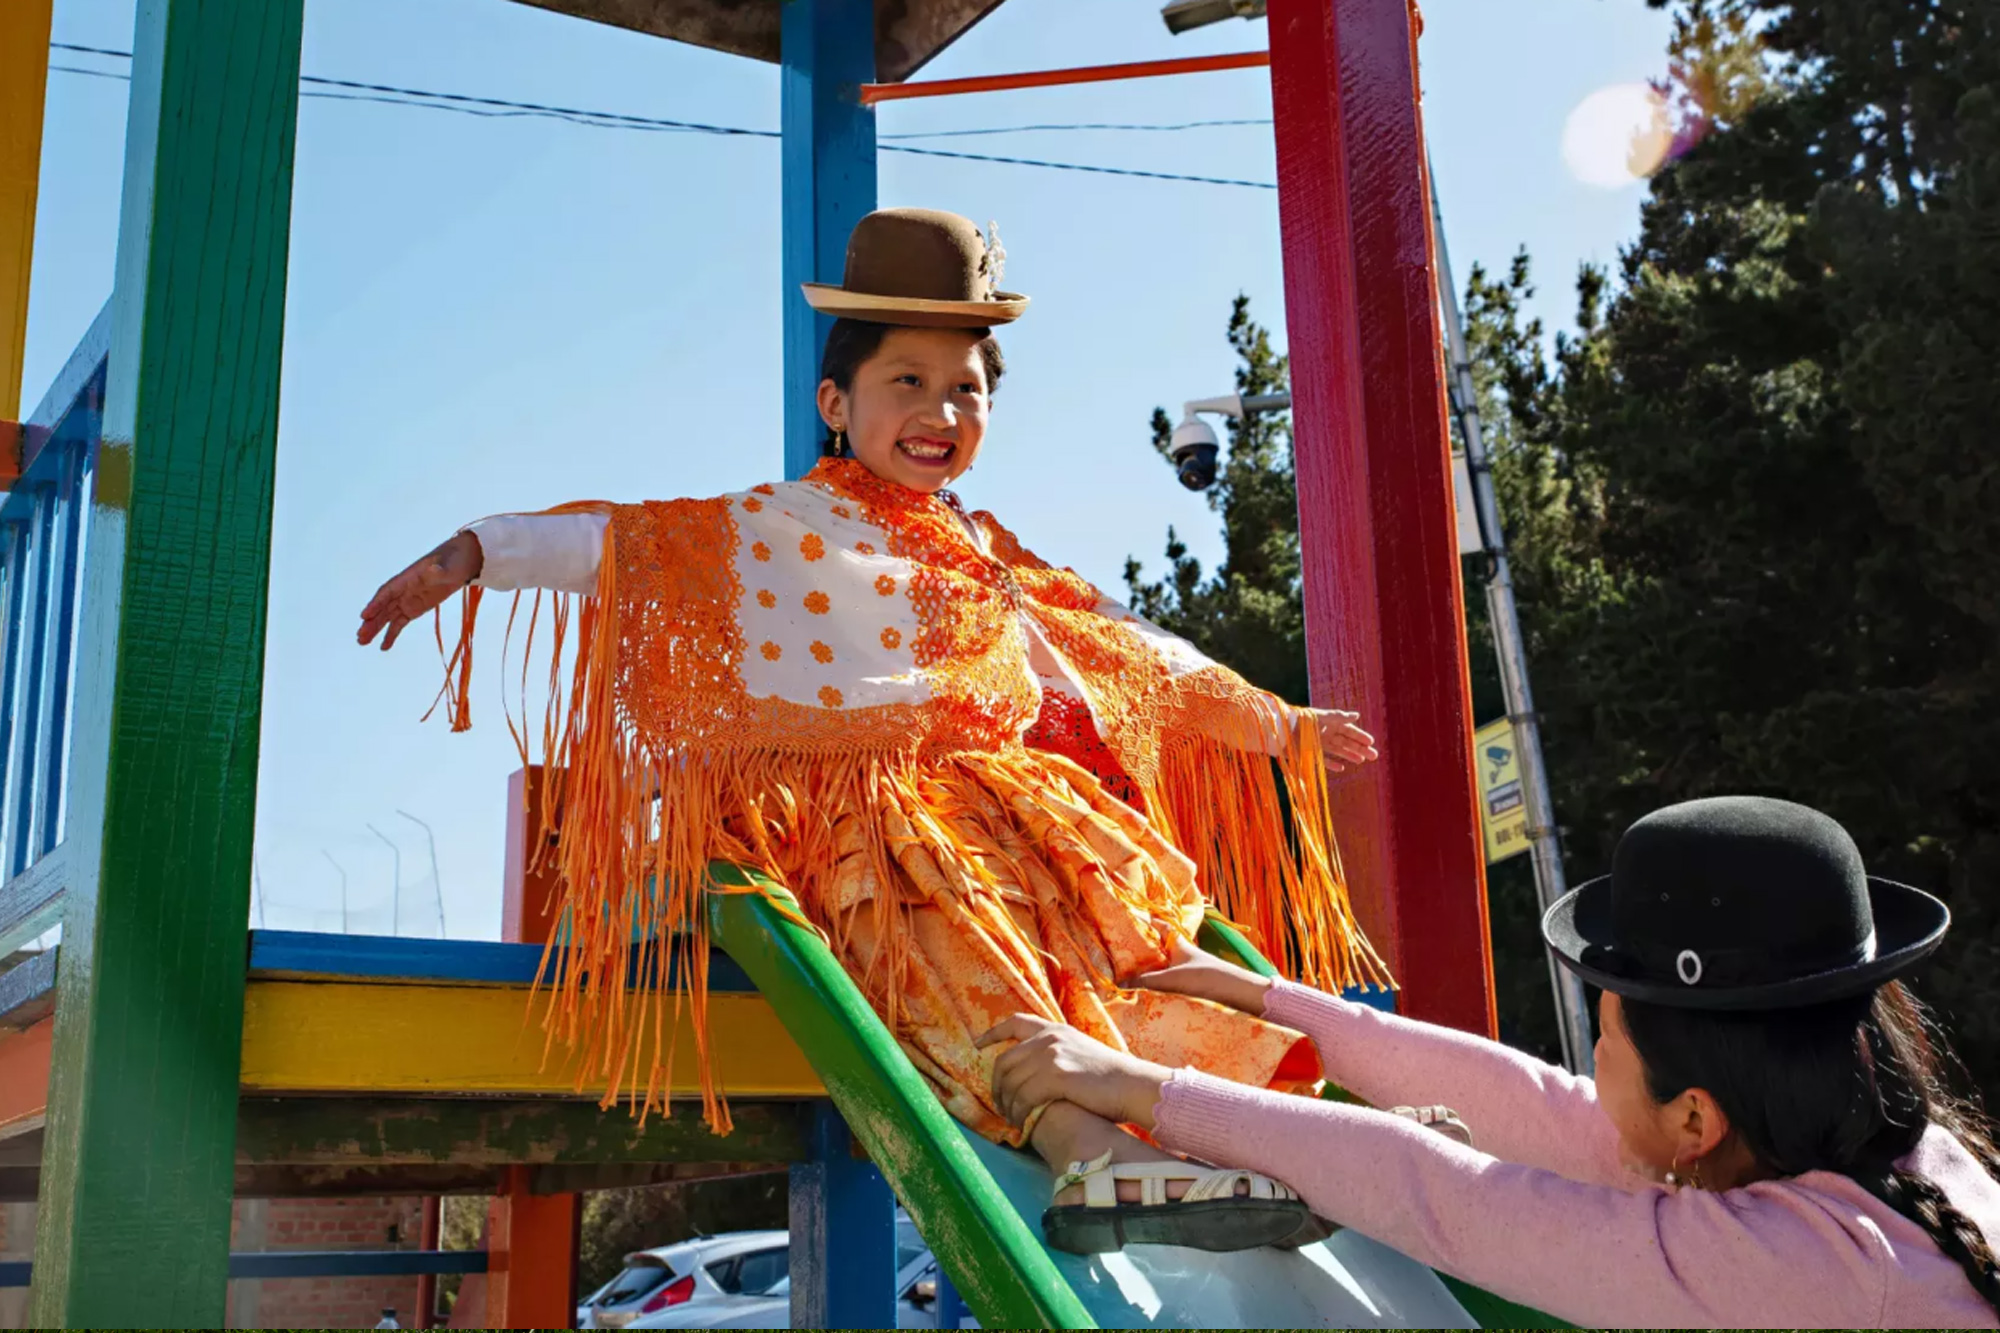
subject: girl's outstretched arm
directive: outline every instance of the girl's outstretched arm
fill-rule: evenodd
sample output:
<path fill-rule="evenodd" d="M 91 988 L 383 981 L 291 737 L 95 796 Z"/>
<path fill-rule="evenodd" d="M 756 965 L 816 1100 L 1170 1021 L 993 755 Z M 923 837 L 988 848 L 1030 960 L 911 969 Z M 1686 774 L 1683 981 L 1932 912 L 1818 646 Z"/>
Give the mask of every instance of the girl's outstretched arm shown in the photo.
<path fill-rule="evenodd" d="M 468 526 L 385 582 L 363 609 L 357 639 L 365 646 L 386 629 L 381 648 L 392 648 L 402 629 L 472 583 L 501 592 L 532 587 L 587 594 L 595 590 L 608 518 L 602 511 L 496 515 Z"/>

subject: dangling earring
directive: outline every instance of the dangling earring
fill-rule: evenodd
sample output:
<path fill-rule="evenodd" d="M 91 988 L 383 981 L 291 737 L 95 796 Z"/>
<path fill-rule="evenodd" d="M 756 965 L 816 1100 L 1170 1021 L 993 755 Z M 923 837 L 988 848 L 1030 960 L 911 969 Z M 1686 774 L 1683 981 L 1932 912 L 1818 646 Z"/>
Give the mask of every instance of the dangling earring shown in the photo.
<path fill-rule="evenodd" d="M 1699 1190 L 1703 1188 L 1701 1180 L 1701 1161 L 1697 1158 L 1691 1165 L 1688 1181 L 1689 1187 Z"/>
<path fill-rule="evenodd" d="M 1678 1155 L 1676 1155 L 1672 1167 L 1663 1175 L 1663 1183 L 1671 1187 L 1677 1187 L 1682 1183 L 1678 1174 Z"/>
<path fill-rule="evenodd" d="M 843 458 L 848 456 L 848 449 L 845 428 L 837 425 L 834 429 L 834 457 Z"/>

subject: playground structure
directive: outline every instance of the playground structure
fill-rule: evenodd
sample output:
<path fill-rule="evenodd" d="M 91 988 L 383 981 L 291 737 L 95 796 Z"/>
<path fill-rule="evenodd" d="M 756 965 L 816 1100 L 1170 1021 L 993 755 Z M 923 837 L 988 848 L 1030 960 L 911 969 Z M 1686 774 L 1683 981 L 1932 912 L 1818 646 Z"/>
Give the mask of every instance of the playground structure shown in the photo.
<path fill-rule="evenodd" d="M 219 1325 L 228 1274 L 232 1194 L 495 1192 L 487 1251 L 397 1260 L 438 1271 L 484 1267 L 491 1327 L 567 1326 L 573 1311 L 578 1190 L 672 1179 L 725 1164 L 791 1171 L 794 1326 L 893 1326 L 893 1195 L 901 1197 L 971 1313 L 990 1326 L 1510 1322 L 1538 1317 L 1452 1284 L 1349 1232 L 1305 1253 L 1220 1256 L 1182 1272 L 1169 1250 L 1084 1260 L 1047 1252 L 1034 1225 L 1047 1190 L 1040 1166 L 968 1137 L 951 1122 L 825 950 L 755 894 L 714 897 L 714 1032 L 737 1129 L 717 1140 L 687 1108 L 643 1123 L 597 1106 L 521 1027 L 553 895 L 529 857 L 536 774 L 517 774 L 502 944 L 251 933 L 245 947 L 302 0 L 142 0 L 138 13 L 116 275 L 106 308 L 0 455 L 0 957 L 60 924 L 62 945 L 0 975 L 0 1198 L 40 1198 L 30 1318 L 40 1326 Z M 1400 978 L 1402 1012 L 1490 1034 L 1494 1020 L 1427 188 L 1408 0 L 1270 0 L 1270 49 L 1235 62 L 1271 67 L 1312 681 L 1315 701 L 1361 710 L 1387 757 L 1341 789 L 1341 844 L 1363 923 Z M 993 0 L 527 0 L 541 7 L 783 64 L 785 475 L 800 476 L 818 455 L 817 360 L 826 322 L 796 297 L 799 282 L 839 280 L 848 230 L 876 204 L 873 103 L 893 97 L 1069 81 L 1061 72 L 925 86 L 908 77 L 993 8 Z M 0 374 L 0 397 L 18 393 L 51 0 L 12 0 L 0 15 Z M 1218 922 L 1210 946 L 1260 962 Z"/>

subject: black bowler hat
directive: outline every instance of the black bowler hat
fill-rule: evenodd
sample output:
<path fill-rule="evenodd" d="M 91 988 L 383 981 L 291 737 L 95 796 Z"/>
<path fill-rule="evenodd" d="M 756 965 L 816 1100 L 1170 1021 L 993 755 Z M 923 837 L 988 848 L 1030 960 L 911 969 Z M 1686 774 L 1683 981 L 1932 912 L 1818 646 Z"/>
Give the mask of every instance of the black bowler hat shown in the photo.
<path fill-rule="evenodd" d="M 1594 985 L 1633 999 L 1682 1008 L 1744 1010 L 1792 1008 L 1864 993 L 1914 968 L 1939 944 L 1949 924 L 1949 910 L 1936 897 L 1911 887 L 1867 875 L 1855 842 L 1834 819 L 1800 804 L 1760 797 L 1720 797 L 1675 804 L 1642 818 L 1627 830 L 1616 849 L 1612 873 L 1583 885 L 1554 904 L 1543 917 L 1543 935 L 1562 963 Z"/>

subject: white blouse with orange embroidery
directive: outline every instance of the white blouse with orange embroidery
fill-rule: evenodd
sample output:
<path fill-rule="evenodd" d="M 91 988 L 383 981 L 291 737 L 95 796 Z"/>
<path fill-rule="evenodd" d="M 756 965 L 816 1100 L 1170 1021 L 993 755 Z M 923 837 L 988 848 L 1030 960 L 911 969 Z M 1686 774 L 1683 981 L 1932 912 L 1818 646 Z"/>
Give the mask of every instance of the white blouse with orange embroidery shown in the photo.
<path fill-rule="evenodd" d="M 602 513 L 508 514 L 486 518 L 464 528 L 479 538 L 484 562 L 475 583 L 494 592 L 539 588 L 584 595 L 595 591 L 609 518 Z M 1073 673 L 1031 617 L 1022 616 L 1022 628 L 1027 638 L 1029 665 L 1042 688 L 1081 699 L 1088 698 Z M 1189 643 L 1108 600 L 1105 609 L 1151 641 L 1175 675 L 1215 665 Z M 1279 754 L 1290 729 L 1290 719 L 1280 720 L 1280 714 L 1292 711 L 1273 698 L 1265 748 Z M 982 552 L 988 548 L 983 532 L 961 513 L 961 521 Z M 1232 737 L 1242 734 L 1233 728 L 1226 729 Z"/>

